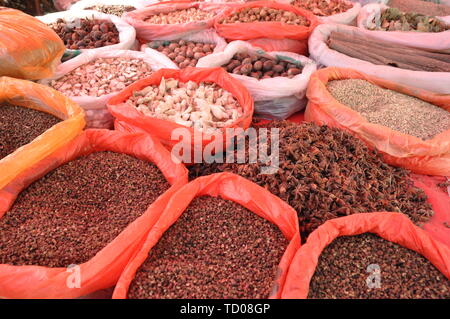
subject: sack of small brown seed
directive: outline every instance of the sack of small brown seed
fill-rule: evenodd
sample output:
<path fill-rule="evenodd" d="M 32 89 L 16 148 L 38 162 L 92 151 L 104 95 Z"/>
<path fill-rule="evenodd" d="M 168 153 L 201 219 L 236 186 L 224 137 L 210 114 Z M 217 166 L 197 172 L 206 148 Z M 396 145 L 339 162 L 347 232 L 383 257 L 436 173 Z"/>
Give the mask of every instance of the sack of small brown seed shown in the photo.
<path fill-rule="evenodd" d="M 153 1 L 149 0 L 82 0 L 73 4 L 70 8 L 70 10 L 93 10 L 105 13 L 106 14 L 113 14 L 119 16 L 126 12 L 144 8 L 147 5 L 152 4 Z"/>
<path fill-rule="evenodd" d="M 306 91 L 311 74 L 316 71 L 316 63 L 312 60 L 304 56 L 288 52 L 266 52 L 243 41 L 233 41 L 227 45 L 224 51 L 204 57 L 199 60 L 198 67 L 224 67 L 230 74 L 241 82 L 249 91 L 255 102 L 255 114 L 265 118 L 278 119 L 284 119 L 301 110 L 306 106 Z"/>

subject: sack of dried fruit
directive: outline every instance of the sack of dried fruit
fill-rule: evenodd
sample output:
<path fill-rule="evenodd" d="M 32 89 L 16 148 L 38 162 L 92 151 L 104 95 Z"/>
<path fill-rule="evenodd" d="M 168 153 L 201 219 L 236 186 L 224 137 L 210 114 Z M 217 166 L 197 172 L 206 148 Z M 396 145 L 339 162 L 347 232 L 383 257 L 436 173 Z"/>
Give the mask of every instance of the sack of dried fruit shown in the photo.
<path fill-rule="evenodd" d="M 12 123 L 2 111 L 1 121 L 0 148 L 2 155 L 0 159 L 0 189 L 6 185 L 18 175 L 60 147 L 67 143 L 80 133 L 85 126 L 84 113 L 82 109 L 68 98 L 53 89 L 32 82 L 6 77 L 0 77 L 0 109 L 6 110 L 5 105 L 11 105 L 24 108 L 55 117 L 55 121 L 43 119 L 41 126 L 31 118 L 27 118 L 20 122 L 20 116 L 16 116 L 16 121 Z M 31 122 L 26 127 L 20 126 L 27 121 Z M 9 149 L 13 153 L 2 154 Z M 35 132 L 36 126 L 43 129 Z M 51 125 L 44 124 L 50 122 L 58 124 Z M 51 129 L 46 129 L 49 125 Z"/>
<path fill-rule="evenodd" d="M 446 299 L 450 298 L 450 248 L 433 239 L 424 230 L 414 225 L 405 215 L 394 213 L 377 212 L 368 214 L 357 214 L 327 221 L 310 235 L 307 242 L 297 252 L 291 264 L 281 297 L 290 299 L 309 298 L 355 298 L 359 299 L 374 298 L 415 298 L 426 299 L 431 298 Z"/>
<path fill-rule="evenodd" d="M 223 37 L 228 41 L 239 40 L 245 40 L 253 45 L 261 48 L 267 51 L 274 51 L 293 52 L 304 55 L 308 54 L 307 43 L 308 39 L 311 33 L 319 23 L 316 17 L 309 11 L 281 3 L 262 1 L 257 1 L 244 4 L 231 6 L 219 15 L 215 21 L 214 26 L 219 35 Z"/>
<path fill-rule="evenodd" d="M 194 67 L 198 65 L 198 60 L 207 55 L 214 53 L 222 52 L 228 43 L 212 29 L 202 31 L 177 38 L 171 41 L 163 40 L 156 40 L 148 42 L 142 45 L 141 50 L 149 54 L 163 63 L 168 68 L 178 69 L 179 68 L 184 68 L 188 66 Z"/>
<path fill-rule="evenodd" d="M 316 69 L 316 63 L 304 56 L 288 52 L 266 52 L 243 41 L 233 41 L 227 45 L 224 51 L 204 57 L 199 60 L 198 67 L 223 67 L 235 78 L 239 80 L 249 91 L 255 102 L 255 113 L 263 117 L 275 119 L 284 119 L 301 110 L 306 106 L 306 89 L 311 75 Z"/>
<path fill-rule="evenodd" d="M 136 29 L 138 39 L 142 41 L 161 40 L 175 40 L 193 33 L 212 28 L 214 20 L 218 13 L 223 10 L 223 5 L 198 2 L 172 1 L 167 1 L 148 6 L 142 9 L 126 13 L 122 18 Z"/>
<path fill-rule="evenodd" d="M 307 93 L 309 102 L 305 112 L 306 120 L 347 130 L 381 153 L 387 163 L 409 169 L 414 172 L 421 174 L 450 176 L 450 96 L 413 88 L 364 74 L 351 69 L 327 68 L 318 71 L 311 76 Z M 341 81 L 346 81 L 341 88 L 336 87 Z"/>
<path fill-rule="evenodd" d="M 113 295 L 115 299 L 137 298 L 279 298 L 291 260 L 300 246 L 298 220 L 295 211 L 286 203 L 263 188 L 237 175 L 229 173 L 222 173 L 199 178 L 186 185 L 172 196 L 158 222 L 148 235 L 140 250 L 128 264 L 117 284 Z M 151 276 L 143 276 L 142 268 L 155 275 Z M 169 276 L 171 285 L 164 284 Z"/>
<path fill-rule="evenodd" d="M 18 176 L 0 190 L 0 222 L 2 250 L 0 254 L 0 295 L 4 298 L 76 298 L 96 291 L 114 286 L 127 263 L 140 247 L 147 234 L 158 219 L 172 194 L 187 182 L 187 171 L 185 167 L 172 161 L 170 154 L 159 142 L 144 134 L 128 134 L 121 132 L 105 130 L 87 130 L 69 143 L 53 152 L 28 170 Z M 27 214 L 26 223 L 22 217 L 24 210 Z"/>
<path fill-rule="evenodd" d="M 133 27 L 120 18 L 114 15 L 105 14 L 94 10 L 67 10 L 69 11 L 58 12 L 36 17 L 46 24 L 56 32 L 63 41 L 66 46 L 67 50 L 74 50 L 83 52 L 90 51 L 101 51 L 124 50 L 130 49 L 135 45 L 136 39 L 136 32 Z"/>
<path fill-rule="evenodd" d="M 40 81 L 40 83 L 51 86 L 64 94 L 70 98 L 84 109 L 86 114 L 87 128 L 111 128 L 113 119 L 106 106 L 107 102 L 110 98 L 129 85 L 144 77 L 150 76 L 152 72 L 156 71 L 166 66 L 148 53 L 128 50 L 116 50 L 112 51 L 92 51 L 84 53 L 62 64 L 58 67 L 54 76 Z"/>
<path fill-rule="evenodd" d="M 129 126 L 135 126 L 158 138 L 166 145 L 170 147 L 182 144 L 193 149 L 193 145 L 198 145 L 196 136 L 200 137 L 203 147 L 215 140 L 215 135 L 224 136 L 227 128 L 240 128 L 247 129 L 251 123 L 254 109 L 254 102 L 248 90 L 237 80 L 232 77 L 222 68 L 196 68 L 189 67 L 180 70 L 168 69 L 162 69 L 126 88 L 108 101 L 108 109 L 117 121 L 124 122 Z M 176 129 L 185 129 L 177 133 Z M 184 133 L 180 137 L 178 133 Z"/>
<path fill-rule="evenodd" d="M 93 10 L 101 12 L 107 14 L 113 14 L 118 16 L 122 16 L 126 12 L 144 8 L 147 4 L 148 5 L 152 4 L 152 1 L 142 0 L 82 0 L 77 2 L 70 6 L 70 10 Z"/>
<path fill-rule="evenodd" d="M 309 40 L 310 57 L 320 65 L 355 69 L 368 75 L 382 78 L 396 83 L 443 94 L 450 94 L 450 76 L 449 67 L 450 45 L 445 45 L 445 39 L 442 43 L 421 41 L 413 40 L 432 35 L 428 33 L 424 35 L 412 32 L 405 33 L 402 37 L 390 37 L 386 39 L 390 32 L 376 32 L 350 26 L 333 24 L 324 24 L 316 27 Z M 414 47 L 409 46 L 414 42 Z"/>
<path fill-rule="evenodd" d="M 17 10 L 3 8 L 0 12 L 0 51 L 0 76 L 8 76 L 32 80 L 36 80 L 47 77 L 52 75 L 60 60 L 65 50 L 64 45 L 56 34 L 37 19 L 22 12 Z M 35 36 L 39 33 L 39 37 Z"/>

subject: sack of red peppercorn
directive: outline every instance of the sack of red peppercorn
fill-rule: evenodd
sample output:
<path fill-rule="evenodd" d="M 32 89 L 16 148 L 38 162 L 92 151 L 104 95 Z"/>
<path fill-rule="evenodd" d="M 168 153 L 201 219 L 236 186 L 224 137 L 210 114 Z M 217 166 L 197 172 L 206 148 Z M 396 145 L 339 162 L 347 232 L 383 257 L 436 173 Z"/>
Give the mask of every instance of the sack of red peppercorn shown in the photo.
<path fill-rule="evenodd" d="M 300 246 L 298 220 L 295 211 L 286 203 L 263 188 L 237 175 L 229 173 L 221 173 L 195 179 L 172 196 L 158 222 L 148 235 L 140 250 L 128 264 L 117 284 L 112 298 L 121 299 L 130 298 L 129 293 L 135 277 L 143 263 L 151 261 L 154 251 L 159 250 L 158 246 L 175 228 L 180 227 L 179 223 L 186 223 L 195 229 L 190 230 L 194 242 L 199 241 L 198 245 L 188 248 L 192 250 L 199 248 L 208 250 L 208 246 L 213 246 L 209 255 L 205 253 L 196 257 L 208 264 L 208 258 L 226 258 L 222 261 L 215 264 L 227 267 L 231 258 L 239 264 L 254 257 L 247 255 L 239 257 L 239 252 L 248 249 L 257 242 L 261 243 L 261 235 L 268 243 L 274 232 L 282 232 L 278 235 L 284 241 L 286 246 L 282 250 L 278 260 L 269 260 L 276 267 L 276 274 L 272 271 L 263 274 L 257 269 L 237 269 L 238 265 L 233 265 L 229 272 L 223 273 L 216 273 L 213 282 L 223 287 L 231 286 L 235 293 L 253 294 L 254 292 L 245 289 L 245 284 L 249 282 L 256 285 L 250 275 L 256 274 L 260 281 L 266 281 L 266 288 L 262 295 L 258 292 L 259 298 L 279 298 L 284 285 L 286 274 L 293 256 Z M 232 225 L 239 228 L 239 221 L 234 219 L 234 215 L 240 215 L 237 210 L 247 211 L 242 217 L 249 215 L 248 219 L 256 218 L 254 222 L 259 224 L 262 235 L 255 234 L 254 242 L 232 243 L 231 251 L 225 253 L 230 255 L 222 255 L 221 249 L 247 231 L 241 228 L 236 232 Z M 222 297 L 214 295 L 219 289 L 208 291 L 208 287 L 214 289 L 214 284 L 200 287 L 191 284 L 190 287 L 199 287 L 196 296 L 213 295 L 217 298 L 226 298 L 228 291 L 219 292 Z M 193 260 L 189 260 L 189 253 L 175 252 L 170 259 L 170 265 L 175 264 L 174 259 L 186 260 L 179 266 L 184 267 Z M 213 239 L 208 239 L 208 234 L 201 234 L 209 224 L 217 224 L 222 226 L 211 228 L 221 232 Z M 186 282 L 179 287 L 184 290 L 184 285 L 189 283 L 189 279 L 174 275 L 170 281 L 175 283 L 179 280 Z M 225 221 L 208 214 L 215 210 L 219 215 L 223 211 L 229 219 Z M 166 293 L 178 293 L 170 288 L 176 289 L 177 285 L 163 285 Z M 214 204 L 205 209 L 198 207 L 206 204 L 213 199 Z M 256 258 L 263 260 L 263 254 L 270 254 L 269 248 Z M 133 297 L 143 297 L 137 294 L 133 287 Z M 260 231 L 249 231 L 249 235 Z M 234 210 L 227 205 L 237 206 Z M 228 242 L 221 243 L 226 237 Z M 254 250 L 261 246 L 257 243 Z M 200 276 L 209 276 L 208 272 Z M 233 257 L 233 250 L 238 255 Z M 238 274 L 230 275 L 232 271 Z M 162 288 L 154 285 L 155 289 Z M 281 247 L 272 247 L 276 250 Z M 202 270 L 196 269 L 199 274 Z M 140 291 L 145 294 L 150 292 Z M 233 223 L 227 226 L 227 222 Z M 277 242 L 271 241 L 272 245 Z M 200 243 L 205 240 L 204 245 Z M 199 210 L 204 212 L 199 214 Z"/>
<path fill-rule="evenodd" d="M 419 298 L 413 294 L 425 294 L 421 298 L 448 298 L 450 291 L 450 248 L 429 236 L 425 231 L 415 225 L 405 216 L 398 213 L 374 212 L 347 216 L 330 220 L 311 233 L 307 241 L 297 252 L 291 264 L 281 297 L 289 299 L 326 298 Z M 338 266 L 340 270 L 327 277 L 330 271 L 335 271 Z"/>
<path fill-rule="evenodd" d="M 169 187 L 159 195 L 152 194 L 157 190 L 149 188 L 153 193 L 138 198 L 156 198 L 143 212 L 121 230 L 118 235 L 97 252 L 88 261 L 72 263 L 77 265 L 78 280 L 70 267 L 65 269 L 66 259 L 60 262 L 65 266 L 51 267 L 43 267 L 32 263 L 25 266 L 6 264 L 0 264 L 0 295 L 5 298 L 75 298 L 87 295 L 96 291 L 114 286 L 128 261 L 136 252 L 148 232 L 156 222 L 171 195 L 183 185 L 187 183 L 187 171 L 184 166 L 173 162 L 169 152 L 156 140 L 145 134 L 129 134 L 121 132 L 105 130 L 87 130 L 76 138 L 21 174 L 0 190 L 0 219 L 7 218 L 18 202 L 23 205 L 23 196 L 37 196 L 22 194 L 30 187 L 56 177 L 54 173 L 70 164 L 73 175 L 69 176 L 62 171 L 61 184 L 72 178 L 77 179 L 78 190 L 54 190 L 61 193 L 60 201 L 69 200 L 70 207 L 76 206 L 80 209 L 88 209 L 97 199 L 92 197 L 89 202 L 76 203 L 85 195 L 72 195 L 94 186 L 83 185 L 82 177 L 77 172 L 81 166 L 73 163 L 95 155 L 100 160 L 105 153 L 128 156 L 120 172 L 116 169 L 109 173 L 108 178 L 115 178 L 123 175 L 123 171 L 128 172 L 127 165 L 131 165 L 131 161 L 144 162 L 138 166 L 150 169 L 152 164 L 161 175 L 160 182 Z M 130 180 L 128 187 L 118 194 L 104 194 L 110 199 L 114 196 L 122 198 L 124 202 L 114 210 L 125 209 L 118 217 L 122 221 L 128 211 L 126 207 L 130 205 L 127 193 L 139 188 L 135 180 Z M 84 243 L 74 240 L 76 247 L 71 247 L 67 258 L 71 259 Z M 101 227 L 107 227 L 109 223 L 99 225 L 97 237 L 91 240 L 91 245 L 102 238 L 104 234 Z M 54 232 L 68 231 L 70 236 L 77 236 L 69 231 L 76 226 L 76 222 L 72 225 L 61 226 Z M 39 260 L 43 258 L 60 258 L 57 252 L 51 255 L 43 253 L 35 257 Z M 105 208 L 97 207 L 96 216 L 111 214 Z M 47 240 L 60 242 L 56 247 L 64 245 L 63 236 Z M 36 238 L 45 230 L 34 230 Z M 94 174 L 94 165 L 87 170 L 88 174 Z M 109 200 L 101 200 L 101 205 L 108 204 Z M 44 215 L 51 213 L 41 207 Z M 28 258 L 35 252 L 31 251 L 24 258 Z M 7 240 L 4 230 L 2 240 Z M 150 174 L 141 170 L 140 175 Z M 47 186 L 57 188 L 59 184 Z M 106 166 L 109 170 L 108 166 L 114 165 L 114 161 Z M 34 213 L 39 213 L 39 209 L 34 209 Z M 38 249 L 46 249 L 44 244 Z M 66 187 L 72 187 L 70 181 Z M 157 181 L 150 187 L 156 187 Z M 17 250 L 12 257 L 17 257 Z M 59 204 L 46 203 L 51 206 Z M 138 174 L 136 168 L 132 169 Z M 92 249 L 88 247 L 81 249 Z"/>
<path fill-rule="evenodd" d="M 444 127 L 430 126 L 425 133 L 421 127 L 435 121 L 448 120 L 448 112 L 450 112 L 450 99 L 448 95 L 437 94 L 429 91 L 413 88 L 364 74 L 351 69 L 333 68 L 327 68 L 318 71 L 311 76 L 307 92 L 309 102 L 305 111 L 305 120 L 340 128 L 348 131 L 364 141 L 369 147 L 374 148 L 382 154 L 385 161 L 392 165 L 406 168 L 416 173 L 422 174 L 450 176 L 450 129 L 445 129 L 445 122 L 439 123 Z M 339 102 L 330 92 L 329 83 L 337 83 L 342 80 L 364 80 L 366 84 L 377 90 L 382 90 L 378 94 L 380 100 L 380 94 L 403 94 L 402 98 L 413 99 L 414 103 L 426 104 L 432 111 L 442 113 L 441 115 L 432 117 L 422 123 L 417 122 L 419 117 L 432 114 L 429 109 L 425 114 L 422 110 L 423 115 L 419 114 L 414 118 L 410 116 L 404 120 L 400 121 L 401 117 L 405 112 L 377 120 L 373 118 L 370 123 L 365 116 L 348 106 Z M 353 92 L 346 97 L 356 94 L 360 97 L 366 95 L 371 99 L 371 95 L 359 90 L 350 90 Z M 388 123 L 393 126 L 404 122 L 406 127 L 400 126 L 396 130 L 380 123 Z M 430 135 L 430 130 L 434 131 L 432 136 L 423 137 L 413 136 L 413 134 Z M 389 111 L 390 106 L 385 106 L 378 109 Z M 404 106 L 411 110 L 411 101 Z M 401 132 L 400 128 L 412 132 L 408 133 Z"/>
<path fill-rule="evenodd" d="M 283 51 L 292 52 L 304 55 L 308 55 L 308 39 L 311 33 L 319 23 L 316 17 L 309 11 L 297 8 L 290 5 L 280 3 L 263 1 L 256 1 L 244 4 L 230 6 L 219 15 L 215 20 L 214 27 L 220 36 L 224 37 L 227 41 L 244 40 L 267 51 Z"/>

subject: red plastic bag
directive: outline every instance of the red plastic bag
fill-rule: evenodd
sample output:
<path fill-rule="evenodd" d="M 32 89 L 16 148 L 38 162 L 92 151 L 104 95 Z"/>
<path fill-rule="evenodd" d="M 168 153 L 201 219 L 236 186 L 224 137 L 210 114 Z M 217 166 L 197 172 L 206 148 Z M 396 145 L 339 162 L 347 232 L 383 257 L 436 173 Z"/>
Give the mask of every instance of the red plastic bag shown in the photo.
<path fill-rule="evenodd" d="M 291 299 L 303 299 L 307 298 L 309 290 L 309 285 L 316 268 L 320 254 L 325 248 L 329 244 L 336 238 L 342 236 L 351 236 L 369 232 L 377 235 L 382 238 L 417 252 L 422 255 L 427 259 L 445 276 L 450 279 L 450 248 L 433 239 L 423 230 L 412 223 L 405 215 L 398 213 L 377 212 L 371 213 L 356 214 L 340 218 L 329 220 L 314 231 L 309 237 L 307 243 L 302 246 L 297 252 L 291 264 L 282 293 L 282 298 Z"/>
<path fill-rule="evenodd" d="M 18 194 L 34 181 L 42 177 L 47 173 L 61 165 L 76 158 L 92 153 L 106 150 L 130 155 L 154 163 L 161 171 L 172 186 L 153 203 L 149 207 L 146 212 L 128 226 L 111 242 L 90 260 L 80 265 L 81 283 L 80 288 L 68 288 L 66 282 L 71 273 L 65 268 L 52 268 L 37 266 L 16 266 L 5 264 L 0 264 L 0 298 L 76 298 L 114 285 L 128 262 L 140 247 L 147 234 L 158 219 L 172 194 L 187 182 L 187 171 L 184 166 L 173 162 L 169 153 L 161 144 L 145 134 L 128 134 L 121 132 L 105 130 L 87 130 L 72 141 L 20 175 L 0 191 L 0 218 L 7 212 L 14 202 Z"/>
<path fill-rule="evenodd" d="M 219 35 L 230 41 L 239 40 L 248 40 L 253 45 L 261 48 L 266 51 L 284 51 L 293 52 L 307 56 L 307 47 L 308 39 L 313 30 L 319 23 L 316 17 L 309 11 L 305 10 L 289 5 L 275 2 L 263 1 L 256 1 L 238 5 L 234 5 L 226 9 L 215 19 L 214 27 Z M 293 12 L 304 17 L 310 22 L 310 26 L 302 26 L 290 25 L 279 22 L 265 22 L 237 23 L 223 24 L 219 22 L 223 19 L 245 8 L 254 8 L 256 7 L 266 7 Z"/>
<path fill-rule="evenodd" d="M 128 288 L 138 269 L 147 258 L 149 252 L 156 244 L 163 234 L 172 224 L 176 222 L 195 197 L 208 196 L 219 197 L 236 202 L 261 217 L 266 219 L 277 226 L 283 234 L 290 242 L 280 262 L 275 285 L 270 298 L 279 298 L 292 258 L 300 246 L 300 240 L 297 215 L 294 209 L 286 203 L 263 188 L 240 176 L 230 173 L 220 173 L 198 178 L 183 187 L 172 196 L 159 220 L 148 235 L 144 244 L 139 251 L 128 264 L 121 276 L 114 290 L 113 299 L 127 299 Z"/>
<path fill-rule="evenodd" d="M 307 92 L 307 96 L 309 100 L 305 113 L 305 120 L 343 129 L 358 137 L 371 147 L 381 152 L 385 161 L 392 165 L 406 168 L 419 174 L 450 176 L 450 129 L 430 139 L 425 141 L 415 137 L 395 131 L 384 126 L 370 123 L 358 113 L 335 100 L 325 86 L 329 81 L 347 79 L 362 79 L 379 86 L 418 98 L 450 111 L 450 95 L 442 95 L 419 89 L 405 86 L 381 79 L 363 74 L 355 70 L 331 67 L 317 71 L 311 76 Z"/>

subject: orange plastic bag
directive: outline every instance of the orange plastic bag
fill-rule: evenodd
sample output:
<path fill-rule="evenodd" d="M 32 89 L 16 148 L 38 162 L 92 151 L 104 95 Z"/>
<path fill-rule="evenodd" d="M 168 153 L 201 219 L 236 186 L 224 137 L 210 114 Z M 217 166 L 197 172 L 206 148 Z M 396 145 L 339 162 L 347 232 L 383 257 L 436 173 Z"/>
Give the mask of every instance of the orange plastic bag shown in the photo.
<path fill-rule="evenodd" d="M 76 298 L 114 285 L 129 260 L 142 244 L 147 234 L 158 219 L 172 194 L 188 181 L 187 170 L 182 164 L 176 164 L 171 160 L 170 153 L 158 142 L 146 134 L 128 134 L 121 132 L 105 130 L 87 130 L 75 139 L 20 175 L 0 191 L 0 218 L 11 207 L 19 193 L 34 181 L 42 177 L 50 171 L 67 162 L 88 154 L 101 151 L 110 151 L 127 154 L 154 163 L 161 171 L 172 186 L 153 203 L 149 207 L 146 212 L 128 226 L 111 242 L 90 260 L 80 265 L 79 272 L 81 276 L 81 283 L 80 288 L 68 288 L 67 281 L 71 273 L 65 268 L 52 268 L 37 266 L 16 266 L 4 264 L 0 264 L 0 298 Z"/>
<path fill-rule="evenodd" d="M 230 173 L 220 173 L 198 178 L 183 187 L 172 196 L 159 220 L 149 233 L 144 244 L 136 255 L 132 258 L 122 274 L 114 290 L 113 299 L 126 299 L 129 286 L 141 264 L 147 259 L 149 252 L 156 244 L 169 227 L 176 222 L 195 197 L 208 196 L 219 197 L 236 202 L 261 217 L 266 219 L 277 226 L 283 234 L 290 242 L 281 260 L 275 284 L 270 298 L 279 298 L 292 259 L 300 245 L 300 241 L 297 215 L 294 209 L 286 203 L 263 188 L 240 176 Z"/>
<path fill-rule="evenodd" d="M 129 86 L 108 101 L 108 108 L 112 115 L 120 122 L 124 122 L 130 126 L 135 126 L 160 139 L 164 145 L 171 147 L 181 141 L 178 139 L 173 140 L 171 135 L 173 131 L 178 128 L 184 128 L 189 129 L 191 138 L 190 143 L 194 146 L 194 129 L 183 126 L 174 122 L 150 117 L 144 115 L 132 106 L 125 104 L 126 100 L 136 91 L 140 90 L 150 85 L 159 85 L 162 78 L 175 78 L 182 82 L 193 81 L 197 83 L 202 82 L 212 82 L 217 84 L 224 89 L 230 92 L 236 98 L 243 110 L 243 116 L 233 123 L 232 127 L 247 129 L 251 123 L 254 109 L 254 103 L 248 90 L 237 80 L 232 77 L 222 68 L 195 68 L 189 67 L 181 70 L 169 69 L 161 69 L 154 73 L 150 77 L 138 81 Z M 202 134 L 202 142 L 203 146 L 215 140 L 214 136 L 206 134 Z M 226 127 L 217 131 L 225 134 Z"/>
<path fill-rule="evenodd" d="M 63 120 L 63 121 L 55 125 L 30 143 L 23 146 L 7 156 L 0 160 L 0 189 L 26 169 L 33 165 L 57 149 L 71 140 L 81 132 L 85 125 L 84 112 L 79 106 L 54 89 L 28 81 L 4 77 L 0 77 L 0 104 L 4 102 L 33 109 L 51 114 Z"/>
<path fill-rule="evenodd" d="M 450 279 L 450 248 L 433 239 L 423 230 L 415 225 L 404 215 L 399 213 L 377 212 L 371 213 L 356 214 L 340 218 L 329 220 L 314 231 L 309 237 L 306 243 L 297 252 L 291 264 L 282 293 L 282 298 L 291 299 L 303 299 L 307 298 L 311 279 L 314 274 L 321 253 L 325 248 L 329 244 L 336 238 L 342 236 L 351 236 L 369 232 L 375 234 L 384 239 L 415 251 L 423 256 L 427 259 L 444 275 Z"/>
<path fill-rule="evenodd" d="M 0 12 L 0 76 L 8 76 L 25 79 L 36 80 L 52 76 L 65 51 L 65 47 L 62 41 L 56 33 L 43 23 L 37 19 L 18 10 L 10 9 L 2 9 Z"/>
<path fill-rule="evenodd" d="M 331 67 L 317 71 L 311 76 L 307 92 L 307 96 L 309 100 L 305 113 L 306 120 L 343 129 L 358 137 L 371 147 L 381 152 L 386 162 L 392 165 L 406 168 L 416 173 L 432 175 L 450 176 L 450 129 L 428 140 L 424 140 L 398 132 L 384 126 L 370 123 L 358 113 L 335 100 L 325 87 L 329 81 L 347 79 L 362 79 L 379 86 L 418 98 L 450 111 L 450 95 L 442 95 L 419 89 L 405 86 L 381 79 L 363 74 L 355 70 Z"/>
<path fill-rule="evenodd" d="M 256 1 L 238 5 L 234 5 L 226 9 L 215 19 L 214 27 L 219 35 L 230 41 L 239 40 L 248 40 L 253 45 L 261 48 L 267 51 L 284 51 L 293 52 L 307 56 L 307 47 L 308 39 L 313 30 L 319 23 L 316 17 L 309 11 L 294 7 L 290 5 L 276 2 L 264 1 Z M 293 12 L 304 17 L 310 22 L 310 26 L 302 26 L 290 25 L 279 22 L 263 22 L 241 23 L 233 23 L 225 24 L 219 23 L 222 19 L 240 11 L 245 8 L 254 8 L 256 7 L 266 7 Z"/>

